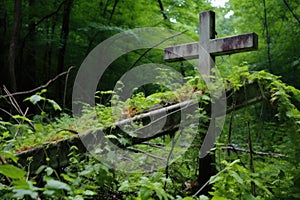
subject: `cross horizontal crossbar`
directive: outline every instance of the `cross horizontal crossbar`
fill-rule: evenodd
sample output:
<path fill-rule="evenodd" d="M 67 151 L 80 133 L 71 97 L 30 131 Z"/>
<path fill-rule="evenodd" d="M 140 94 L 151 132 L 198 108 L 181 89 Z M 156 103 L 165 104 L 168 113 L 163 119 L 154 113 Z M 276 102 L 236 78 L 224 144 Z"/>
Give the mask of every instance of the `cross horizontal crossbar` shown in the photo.
<path fill-rule="evenodd" d="M 256 33 L 247 33 L 247 34 L 215 39 L 210 39 L 207 50 L 210 55 L 216 56 L 227 55 L 236 53 L 250 51 L 258 49 L 258 37 Z M 199 59 L 199 42 L 194 42 L 196 43 L 192 43 L 175 46 L 165 48 L 164 53 L 164 60 L 170 62 L 186 60 L 193 59 Z"/>

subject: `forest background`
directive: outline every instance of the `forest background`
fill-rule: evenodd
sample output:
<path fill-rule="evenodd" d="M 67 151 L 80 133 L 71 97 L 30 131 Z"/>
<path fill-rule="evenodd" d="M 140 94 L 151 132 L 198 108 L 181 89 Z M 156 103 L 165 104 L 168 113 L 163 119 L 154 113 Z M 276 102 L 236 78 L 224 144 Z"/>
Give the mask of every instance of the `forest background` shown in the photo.
<path fill-rule="evenodd" d="M 299 133 L 300 117 L 299 112 L 300 90 L 300 5 L 297 0 L 230 0 L 220 7 L 207 0 L 150 0 L 89 0 L 85 1 L 73 0 L 51 0 L 47 1 L 27 0 L 0 0 L 0 124 L 1 174 L 0 194 L 9 199 L 34 199 L 52 197 L 56 199 L 92 199 L 98 195 L 118 196 L 127 199 L 210 199 L 218 200 L 229 199 L 300 199 Z M 89 157 L 82 161 L 75 147 L 70 148 L 70 165 L 61 171 L 42 165 L 34 176 L 30 171 L 30 165 L 23 166 L 16 162 L 15 153 L 30 149 L 35 145 L 42 145 L 46 141 L 57 141 L 76 132 L 71 111 L 73 83 L 80 65 L 92 49 L 105 40 L 118 33 L 135 28 L 146 27 L 158 27 L 171 29 L 186 34 L 198 42 L 199 12 L 213 9 L 216 13 L 216 38 L 251 32 L 257 32 L 259 39 L 259 50 L 250 52 L 218 57 L 215 62 L 229 88 L 239 91 L 247 81 L 257 81 L 265 87 L 269 100 L 242 109 L 227 116 L 223 132 L 217 143 L 214 166 L 218 169 L 218 173 L 210 179 L 211 190 L 202 196 L 194 195 L 203 187 L 196 181 L 201 175 L 197 165 L 198 143 L 192 145 L 191 149 L 179 161 L 163 170 L 150 174 L 136 174 L 130 177 L 112 171 Z M 182 74 L 192 83 L 198 83 L 196 70 L 187 61 L 171 63 L 163 62 L 163 50 L 153 49 L 145 54 L 145 48 L 123 55 L 109 66 L 99 82 L 98 88 L 102 96 L 97 101 L 96 111 L 106 124 L 111 125 L 111 111 L 103 106 L 111 103 L 111 92 L 105 92 L 112 90 L 121 76 L 131 68 L 146 63 L 159 63 L 168 65 Z M 139 89 L 142 95 L 133 96 L 129 103 L 150 108 L 145 99 L 156 92 L 166 92 L 163 88 L 153 85 Z M 162 144 L 172 140 L 171 135 L 169 139 L 162 138 L 154 141 Z M 201 101 L 205 104 L 208 99 L 202 94 Z M 209 117 L 206 113 L 202 116 L 205 122 Z M 158 96 L 168 99 L 164 93 L 159 93 Z M 235 152 L 223 151 L 231 147 Z M 56 136 L 61 132 L 66 135 Z M 5 162 L 14 163 L 15 167 Z M 124 141 L 122 137 L 116 140 Z"/>

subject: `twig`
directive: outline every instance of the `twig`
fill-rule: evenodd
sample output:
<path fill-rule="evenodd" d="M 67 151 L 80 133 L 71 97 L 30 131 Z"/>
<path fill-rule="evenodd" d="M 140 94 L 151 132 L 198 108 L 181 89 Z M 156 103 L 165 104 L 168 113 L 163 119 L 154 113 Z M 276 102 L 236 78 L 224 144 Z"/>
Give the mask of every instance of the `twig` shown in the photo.
<path fill-rule="evenodd" d="M 12 114 L 5 110 L 1 108 L 0 109 L 0 110 L 7 114 L 19 124 L 22 124 L 17 120 L 19 119 L 14 118 L 14 116 Z"/>
<path fill-rule="evenodd" d="M 20 115 L 24 116 L 24 114 L 22 110 L 13 96 L 6 87 L 5 85 L 4 88 L 4 92 L 5 92 L 7 97 L 9 97 L 9 99 L 12 105 L 15 109 Z"/>
<path fill-rule="evenodd" d="M 254 155 L 267 156 L 278 158 L 279 157 L 285 157 L 285 155 L 276 153 L 267 152 L 253 151 L 253 153 Z M 221 147 L 222 150 L 230 150 L 237 151 L 241 152 L 250 153 L 250 151 L 246 149 L 241 148 L 232 146 L 224 146 L 226 147 Z"/>
<path fill-rule="evenodd" d="M 72 66 L 67 70 L 66 74 L 65 83 L 64 93 L 63 102 L 63 110 L 65 107 L 66 98 L 67 88 L 68 82 L 69 74 L 72 68 L 73 70 L 74 66 Z"/>
<path fill-rule="evenodd" d="M 24 117 L 26 117 L 26 114 L 28 110 L 28 109 L 27 107 L 25 114 L 22 110 L 16 100 L 4 85 L 4 90 L 8 96 L 11 103 L 18 113 Z M 34 129 L 34 125 L 29 121 L 28 120 L 29 125 Z M 16 132 L 15 137 L 17 133 L 18 132 Z"/>
<path fill-rule="evenodd" d="M 158 159 L 164 161 L 166 161 L 166 159 L 155 155 L 153 154 L 151 154 L 145 151 L 131 147 L 127 147 L 126 149 L 132 151 L 136 153 L 142 153 L 153 158 Z"/>
<path fill-rule="evenodd" d="M 58 14 L 58 13 L 62 7 L 66 2 L 66 0 L 62 1 L 64 2 L 61 2 L 57 9 L 53 12 L 43 17 L 33 25 L 37 26 L 45 20 L 53 16 Z M 24 40 L 24 42 L 23 40 L 24 43 L 27 38 L 31 33 L 32 32 L 29 32 L 25 35 Z"/>
<path fill-rule="evenodd" d="M 289 5 L 286 0 L 283 0 L 284 4 L 286 5 L 288 9 L 296 20 L 297 20 L 297 21 L 300 25 L 300 20 L 293 11 Z"/>
<path fill-rule="evenodd" d="M 253 173 L 255 172 L 254 163 L 253 154 L 252 137 L 250 122 L 248 110 L 248 99 L 246 91 L 246 87 L 244 85 L 244 92 L 246 103 L 246 111 L 247 127 L 247 132 L 248 144 L 250 156 L 249 163 L 250 167 L 250 171 Z M 255 184 L 252 180 L 251 182 L 251 190 L 253 195 L 255 196 Z"/>
<path fill-rule="evenodd" d="M 174 136 L 172 140 L 172 146 L 167 158 L 167 161 L 165 170 L 166 178 L 169 178 L 169 173 L 168 168 L 169 170 L 169 164 L 171 156 L 174 150 L 176 144 L 182 133 L 182 131 L 179 131 L 177 138 Z M 167 182 L 165 182 L 164 184 L 164 188 L 166 191 L 166 186 Z"/>
<path fill-rule="evenodd" d="M 175 37 L 179 36 L 188 31 L 186 30 L 184 31 L 183 31 L 174 35 L 171 36 L 164 39 L 160 42 L 154 45 L 150 48 L 147 49 L 135 62 L 131 65 L 129 69 L 132 69 L 145 55 L 154 48 L 162 44 L 170 39 L 174 38 Z"/>
<path fill-rule="evenodd" d="M 209 181 L 209 180 L 195 193 L 192 197 L 194 198 L 208 185 Z"/>
<path fill-rule="evenodd" d="M 120 0 L 115 0 L 112 11 L 111 12 L 109 19 L 109 21 L 111 21 L 114 13 L 117 5 L 119 1 Z"/>
<path fill-rule="evenodd" d="M 147 145 L 157 148 L 165 150 L 165 147 L 163 145 L 159 144 L 152 143 L 148 142 L 142 142 L 141 144 Z"/>
<path fill-rule="evenodd" d="M 168 19 L 168 18 L 165 11 L 163 7 L 163 4 L 161 0 L 158 0 L 159 6 L 164 19 L 164 20 Z"/>
<path fill-rule="evenodd" d="M 229 126 L 228 135 L 228 142 L 229 146 L 231 143 L 231 139 L 232 133 L 233 123 L 235 110 L 236 100 L 236 96 L 234 92 L 232 99 L 233 98 L 232 112 L 230 118 Z M 230 156 L 230 151 L 228 151 L 228 156 Z"/>
<path fill-rule="evenodd" d="M 26 91 L 11 93 L 10 95 L 6 95 L 0 96 L 0 98 L 5 98 L 10 96 L 14 96 L 26 94 L 35 92 L 41 89 L 48 87 L 51 83 L 55 81 L 62 76 L 66 74 L 68 74 L 68 72 L 72 69 L 76 67 L 72 66 L 71 66 L 68 71 L 64 72 L 63 72 L 60 74 L 59 74 L 52 79 L 51 79 L 45 84 L 36 88 Z"/>
<path fill-rule="evenodd" d="M 262 102 L 261 106 L 259 120 L 259 129 L 256 141 L 257 143 L 261 137 L 261 136 L 263 132 L 263 128 L 264 122 L 263 117 L 264 105 Z"/>

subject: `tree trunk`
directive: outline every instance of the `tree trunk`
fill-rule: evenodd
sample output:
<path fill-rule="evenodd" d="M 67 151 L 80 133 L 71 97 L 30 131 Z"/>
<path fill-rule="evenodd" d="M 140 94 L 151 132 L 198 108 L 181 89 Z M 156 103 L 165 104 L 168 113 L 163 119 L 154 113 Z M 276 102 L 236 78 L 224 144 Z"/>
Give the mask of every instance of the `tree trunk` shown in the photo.
<path fill-rule="evenodd" d="M 21 54 L 25 53 L 24 54 L 25 58 L 24 62 L 22 59 L 20 65 L 22 73 L 21 77 L 16 76 L 21 80 L 21 84 L 20 86 L 22 90 L 27 90 L 35 87 L 39 84 L 37 79 L 36 72 L 40 70 L 36 70 L 36 21 L 35 23 L 36 13 L 34 12 L 35 8 L 35 0 L 29 0 L 29 8 L 31 11 L 29 14 L 28 36 L 28 38 L 27 43 L 25 40 L 24 43 L 24 48 L 26 45 L 26 50 L 27 51 L 23 52 L 23 48 Z M 23 39 L 26 40 L 26 38 Z"/>
<path fill-rule="evenodd" d="M 15 72 L 15 68 L 17 64 L 18 52 L 20 38 L 21 24 L 21 14 L 22 0 L 15 0 L 15 6 L 14 19 L 14 23 L 11 41 L 10 40 L 9 55 L 9 61 L 8 59 L 9 64 L 9 68 L 8 73 L 9 83 L 8 87 L 11 92 L 15 92 L 17 89 L 16 79 Z"/>
<path fill-rule="evenodd" d="M 197 194 L 199 195 L 201 194 L 208 195 L 212 188 L 212 184 L 211 186 L 208 182 L 211 176 L 212 176 L 216 175 L 217 171 L 215 163 L 215 153 L 211 151 L 209 154 L 204 157 L 199 159 L 199 173 L 198 180 L 199 188 L 198 186 L 197 190 L 202 190 Z M 213 135 L 216 129 L 215 119 L 210 119 L 213 120 L 211 124 L 214 127 L 209 127 L 213 129 L 211 132 Z M 206 124 L 206 128 L 207 130 L 210 125 L 210 122 L 209 122 L 207 123 Z M 201 141 L 203 142 L 206 135 L 203 135 Z"/>
<path fill-rule="evenodd" d="M 5 3 L 4 0 L 0 0 L 0 87 L 2 87 L 2 85 L 7 85 L 8 80 L 7 79 L 8 70 L 6 66 L 7 66 L 5 62 L 7 59 L 7 53 L 5 56 L 6 50 L 5 52 L 6 46 L 6 38 L 7 22 L 6 24 L 7 19 L 7 15 L 5 7 Z"/>
<path fill-rule="evenodd" d="M 62 73 L 64 70 L 64 65 L 65 57 L 67 42 L 69 31 L 70 15 L 73 3 L 74 0 L 67 0 L 64 6 L 63 17 L 61 33 L 60 38 L 60 42 L 61 46 L 58 53 L 58 61 L 57 74 Z M 62 97 L 63 85 L 61 80 L 58 85 L 58 91 L 59 99 L 62 99 L 63 95 Z"/>
<path fill-rule="evenodd" d="M 270 48 L 271 42 L 271 37 L 270 37 L 268 24 L 267 17 L 267 13 L 266 2 L 267 1 L 263 0 L 264 10 L 264 27 L 266 31 L 266 38 L 267 48 L 268 64 L 268 69 L 270 73 L 273 73 L 272 67 L 271 56 L 271 51 L 270 53 L 271 47 Z"/>

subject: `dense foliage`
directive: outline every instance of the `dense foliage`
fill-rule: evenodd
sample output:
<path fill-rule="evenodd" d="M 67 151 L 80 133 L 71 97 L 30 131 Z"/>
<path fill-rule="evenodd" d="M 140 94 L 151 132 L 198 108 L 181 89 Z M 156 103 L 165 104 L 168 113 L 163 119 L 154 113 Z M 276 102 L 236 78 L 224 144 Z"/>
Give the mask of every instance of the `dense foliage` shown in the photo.
<path fill-rule="evenodd" d="M 76 0 L 26 1 L 17 0 L 13 1 L 0 0 L 0 82 L 1 86 L 0 99 L 0 199 L 135 199 L 139 200 L 158 199 L 199 200 L 252 199 L 300 199 L 300 117 L 299 108 L 300 102 L 299 79 L 300 4 L 295 0 L 262 0 L 229 0 L 224 7 L 214 8 L 210 5 L 210 1 L 184 0 L 161 1 L 131 0 L 122 1 L 100 0 L 80 1 Z M 220 136 L 210 153 L 214 160 L 211 166 L 218 171 L 204 184 L 199 182 L 201 176 L 206 172 L 200 171 L 199 151 L 211 117 L 209 112 L 202 108 L 211 103 L 210 93 L 194 68 L 187 62 L 167 64 L 185 75 L 186 84 L 182 85 L 172 85 L 177 89 L 172 90 L 156 85 L 149 85 L 138 89 L 129 99 L 122 101 L 112 91 L 116 84 L 122 91 L 122 83 L 117 81 L 130 68 L 143 63 L 163 63 L 163 52 L 159 50 L 151 50 L 145 54 L 143 49 L 128 53 L 112 63 L 101 79 L 95 96 L 97 103 L 96 107 L 84 106 L 84 114 L 80 117 L 74 117 L 70 111 L 72 83 L 82 61 L 97 44 L 117 33 L 137 27 L 164 27 L 183 32 L 196 40 L 198 39 L 198 13 L 213 8 L 217 13 L 217 37 L 248 32 L 256 32 L 259 36 L 259 51 L 255 52 L 238 54 L 217 58 L 217 64 L 221 72 L 225 86 L 233 100 L 228 107 L 229 112 Z M 171 154 L 162 154 L 166 157 L 156 157 L 153 152 L 164 148 L 173 153 L 182 151 L 173 143 L 181 133 L 177 132 L 152 139 L 146 143 L 130 146 L 135 133 L 128 131 L 130 138 L 121 134 L 113 134 L 116 122 L 143 114 L 158 106 L 165 107 L 192 99 L 200 105 L 198 113 L 189 117 L 199 119 L 200 123 L 196 128 L 193 124 L 185 127 L 185 134 L 189 136 L 198 133 L 186 152 L 172 162 L 166 161 L 166 165 L 159 169 L 145 172 L 138 171 L 130 173 L 113 169 L 109 163 L 101 162 L 89 153 L 83 153 L 78 146 L 70 146 L 66 165 L 59 167 L 52 165 L 53 158 L 46 156 L 44 164 L 34 163 L 33 157 L 28 157 L 25 165 L 20 163 L 20 154 L 39 147 L 47 149 L 49 145 L 74 138 L 92 127 L 96 130 L 111 130 L 111 134 L 107 134 L 106 138 L 114 142 L 125 146 L 141 156 L 135 161 L 145 164 L 149 155 L 153 159 L 163 159 Z M 254 104 L 247 101 L 247 85 L 257 83 L 262 100 Z M 235 97 L 238 93 L 243 94 L 245 101 L 242 107 L 235 106 Z M 169 74 L 161 68 L 161 79 L 165 80 Z M 137 122 L 132 125 L 141 128 L 145 124 Z M 15 92 L 34 89 L 20 94 L 10 94 Z M 67 77 L 63 80 L 63 72 L 68 70 Z M 30 169 L 37 165 L 37 170 Z"/>
<path fill-rule="evenodd" d="M 264 103 L 253 105 L 231 113 L 216 146 L 215 154 L 217 159 L 216 164 L 219 172 L 209 180 L 213 187 L 210 193 L 212 199 L 299 199 L 299 149 L 297 145 L 300 139 L 299 134 L 299 111 L 290 100 L 300 103 L 300 92 L 294 88 L 283 83 L 277 77 L 263 71 L 253 73 L 249 73 L 246 66 L 235 68 L 235 72 L 228 77 L 231 83 L 230 87 L 237 91 L 243 89 L 245 83 L 256 81 L 261 85 L 268 101 Z M 30 197 L 35 200 L 38 196 L 42 198 L 67 199 L 111 198 L 140 199 L 192 199 L 189 195 L 195 194 L 200 187 L 195 180 L 201 172 L 197 172 L 197 157 L 202 137 L 197 137 L 184 155 L 168 166 L 167 174 L 164 168 L 151 173 L 143 173 L 139 172 L 128 174 L 113 170 L 107 165 L 88 155 L 83 159 L 75 146 L 71 147 L 71 151 L 69 155 L 69 166 L 60 172 L 46 165 L 40 166 L 36 172 L 24 171 L 23 166 L 15 167 L 10 164 L 0 165 L 0 171 L 3 182 L 1 186 L 3 197 L 8 199 Z M 18 115 L 12 116 L 18 123 L 1 122 L 2 137 L 1 148 L 1 157 L 6 161 L 17 164 L 17 158 L 13 156 L 13 153 L 21 150 L 33 148 L 32 144 L 41 145 L 46 142 L 60 140 L 67 137 L 75 137 L 68 133 L 68 129 L 80 131 L 90 128 L 92 121 L 91 114 L 95 112 L 100 116 L 96 126 L 103 128 L 110 126 L 122 116 L 131 117 L 139 113 L 132 113 L 132 116 L 128 116 L 128 108 L 134 105 L 140 108 L 140 112 L 161 103 L 179 101 L 173 98 L 179 94 L 188 94 L 183 100 L 191 98 L 186 91 L 191 91 L 200 78 L 194 77 L 188 81 L 187 85 L 178 90 L 154 94 L 146 97 L 140 92 L 125 102 L 119 104 L 121 113 L 116 118 L 112 118 L 111 109 L 99 103 L 94 109 L 86 108 L 85 123 L 78 125 L 75 120 L 84 121 L 63 114 L 52 123 L 45 123 L 50 118 L 45 111 L 31 119 Z M 44 97 L 44 93 L 40 92 L 28 98 L 32 103 L 43 105 L 45 100 L 55 109 L 61 108 L 52 101 Z M 158 138 L 149 141 L 154 144 L 167 145 L 170 138 Z M 207 102 L 210 98 L 204 93 L 195 93 L 199 102 Z M 137 145 L 135 148 L 150 152 L 157 147 L 149 146 L 145 147 Z M 204 123 L 210 117 L 204 112 L 199 117 Z M 247 134 L 251 137 L 253 152 L 249 154 L 249 137 L 247 140 Z M 126 139 L 118 136 L 118 140 L 127 143 Z M 203 83 L 199 82 L 196 86 L 203 89 Z M 266 110 L 273 110 L 274 114 L 269 114 Z M 200 135 L 204 134 L 205 130 L 199 130 Z M 203 195 L 197 198 L 204 199 L 208 198 Z M 107 138 L 117 138 L 113 134 Z M 230 153 L 227 147 L 233 147 Z"/>

